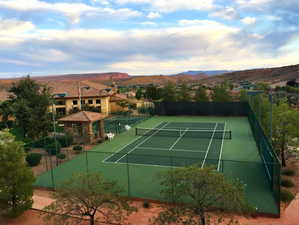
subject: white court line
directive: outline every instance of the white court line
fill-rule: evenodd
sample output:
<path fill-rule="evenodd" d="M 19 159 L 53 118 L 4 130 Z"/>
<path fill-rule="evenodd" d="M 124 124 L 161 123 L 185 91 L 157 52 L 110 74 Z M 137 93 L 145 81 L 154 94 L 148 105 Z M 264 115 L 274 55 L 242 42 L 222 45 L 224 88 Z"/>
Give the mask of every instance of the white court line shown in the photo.
<path fill-rule="evenodd" d="M 177 143 L 178 143 L 188 130 L 188 129 L 189 128 L 185 129 L 182 135 L 178 138 L 177 139 L 169 149 L 169 151 L 171 151 Z"/>
<path fill-rule="evenodd" d="M 219 172 L 220 168 L 220 167 L 222 155 L 223 148 L 224 138 L 225 133 L 223 133 L 222 141 L 221 146 L 221 150 L 220 151 L 218 165 L 217 169 Z M 226 121 L 224 124 L 224 131 L 226 127 Z"/>
<path fill-rule="evenodd" d="M 117 164 L 129 165 L 127 164 L 131 165 L 146 166 L 162 167 L 163 168 L 180 168 L 182 167 L 174 166 L 167 166 L 152 164 L 145 164 L 133 163 L 129 162 L 128 164 L 125 162 L 118 162 Z M 107 164 L 116 164 L 113 162 L 104 162 Z"/>
<path fill-rule="evenodd" d="M 140 139 L 145 136 L 140 136 L 136 138 L 131 141 L 127 144 L 122 147 L 116 152 L 111 155 L 110 155 L 103 160 L 102 162 L 106 163 L 104 162 L 111 157 L 112 157 L 117 154 L 131 144 Z M 161 123 L 157 125 L 157 126 L 161 125 Z"/>
<path fill-rule="evenodd" d="M 155 151 L 169 151 L 169 148 L 159 148 L 143 147 L 138 147 L 138 149 L 150 150 Z M 173 151 L 188 152 L 195 152 L 195 153 L 199 152 L 206 153 L 206 151 L 195 151 L 184 149 L 173 149 Z"/>
<path fill-rule="evenodd" d="M 182 129 L 168 129 L 162 128 L 164 129 L 160 128 L 148 128 L 136 127 L 136 129 L 144 130 L 153 131 L 158 130 L 160 131 L 181 132 Z M 225 132 L 225 130 L 206 129 L 198 130 L 193 130 L 189 128 L 185 128 L 190 132 L 197 132 L 202 133 L 209 132 L 213 131 L 213 133 L 217 131 L 218 132 Z M 165 136 L 167 137 L 166 134 Z M 218 124 L 217 122 L 216 124 Z M 144 136 L 143 134 L 142 136 Z"/>
<path fill-rule="evenodd" d="M 155 134 L 158 132 L 159 132 L 159 130 L 166 126 L 168 123 L 168 122 L 160 128 L 158 128 L 158 130 L 152 134 L 142 141 L 132 148 L 131 150 L 121 157 L 116 161 L 115 162 L 115 163 L 119 163 L 117 162 L 126 156 L 137 148 L 139 148 L 137 147 L 144 143 Z"/>
<path fill-rule="evenodd" d="M 203 168 L 208 154 L 210 149 L 211 143 L 212 143 L 215 132 L 218 125 L 218 123 L 215 124 L 217 125 L 215 125 L 213 133 L 208 146 L 205 157 L 204 158 L 201 168 Z"/>

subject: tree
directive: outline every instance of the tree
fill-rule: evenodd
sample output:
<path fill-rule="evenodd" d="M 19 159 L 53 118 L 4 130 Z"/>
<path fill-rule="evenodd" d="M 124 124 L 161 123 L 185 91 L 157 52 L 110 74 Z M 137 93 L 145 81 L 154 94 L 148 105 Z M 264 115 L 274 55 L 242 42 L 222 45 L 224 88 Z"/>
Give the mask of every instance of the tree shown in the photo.
<path fill-rule="evenodd" d="M 49 88 L 46 86 L 38 84 L 36 81 L 30 79 L 29 76 L 13 84 L 13 85 L 9 91 L 12 95 L 10 96 L 12 104 L 12 110 L 15 117 L 17 125 L 23 129 L 25 137 L 36 139 L 46 135 L 50 129 L 51 125 L 51 119 L 49 111 L 49 107 L 51 103 L 50 92 Z"/>
<path fill-rule="evenodd" d="M 148 86 L 147 86 L 145 90 L 144 97 L 150 100 L 159 100 L 161 97 L 161 93 L 160 89 L 155 86 L 156 85 L 150 85 Z"/>
<path fill-rule="evenodd" d="M 107 181 L 98 173 L 83 173 L 75 175 L 68 181 L 62 184 L 53 195 L 53 196 L 56 201 L 46 208 L 46 211 L 51 212 L 46 214 L 45 219 L 54 223 L 55 224 L 74 224 L 73 221 L 69 221 L 69 215 L 75 216 L 78 224 L 83 224 L 83 218 L 89 218 L 90 225 L 94 225 L 97 220 L 96 216 L 101 216 L 105 224 L 124 224 L 125 217 L 136 210 L 136 208 L 130 206 L 128 200 L 120 195 L 122 191 L 115 182 Z M 63 216 L 57 216 L 58 214 Z"/>
<path fill-rule="evenodd" d="M 201 86 L 200 85 L 196 91 L 195 96 L 195 101 L 198 102 L 208 102 L 209 100 L 208 95 L 207 97 L 206 89 L 203 87 Z"/>
<path fill-rule="evenodd" d="M 136 99 L 140 100 L 143 96 L 143 92 L 141 88 L 138 88 L 136 92 L 136 96 L 135 94 Z"/>
<path fill-rule="evenodd" d="M 216 86 L 213 90 L 212 98 L 214 102 L 228 102 L 232 101 L 232 97 L 230 95 L 228 90 L 223 86 Z"/>
<path fill-rule="evenodd" d="M 299 138 L 299 110 L 293 109 L 288 105 L 287 100 L 282 100 L 273 106 L 273 136 L 272 141 L 274 149 L 279 153 L 281 160 L 282 166 L 285 167 L 286 165 L 286 154 L 290 145 L 298 145 L 299 143 L 298 136 Z"/>
<path fill-rule="evenodd" d="M 12 216 L 18 216 L 24 211 L 31 208 L 32 204 L 33 186 L 35 180 L 32 171 L 26 166 L 25 155 L 22 142 L 17 142 L 12 134 L 10 134 L 8 130 L 3 130 L 5 131 L 0 131 L 0 191 L 0 209 L 5 215 Z"/>
<path fill-rule="evenodd" d="M 202 225 L 206 225 L 206 211 L 217 208 L 221 213 L 233 213 L 246 214 L 252 212 L 245 200 L 244 186 L 237 181 L 226 178 L 223 174 L 216 171 L 212 167 L 206 168 L 199 168 L 195 166 L 173 169 L 172 169 L 161 174 L 161 184 L 163 188 L 161 193 L 170 204 L 164 206 L 158 216 L 154 219 L 153 224 L 166 224 L 164 225 L 177 224 L 183 225 L 186 224 L 193 225 L 197 224 Z"/>
<path fill-rule="evenodd" d="M 240 95 L 239 100 L 242 102 L 247 102 L 248 100 L 248 98 L 247 93 L 245 89 L 243 89 L 240 91 Z"/>
<path fill-rule="evenodd" d="M 176 89 L 175 85 L 173 83 L 169 82 L 164 86 L 162 93 L 163 93 L 162 95 L 163 101 L 170 102 L 175 102 L 177 100 Z"/>
<path fill-rule="evenodd" d="M 7 129 L 8 127 L 8 121 L 10 116 L 12 116 L 12 113 L 11 102 L 7 100 L 7 101 L 0 102 L 0 115 L 2 120 L 6 127 Z"/>
<path fill-rule="evenodd" d="M 270 85 L 266 83 L 262 82 L 258 82 L 260 83 L 256 83 L 255 88 L 257 90 L 267 91 L 271 89 Z"/>
<path fill-rule="evenodd" d="M 190 91 L 191 91 L 190 89 L 184 81 L 180 86 L 177 93 L 178 99 L 178 101 L 187 102 L 191 101 Z"/>

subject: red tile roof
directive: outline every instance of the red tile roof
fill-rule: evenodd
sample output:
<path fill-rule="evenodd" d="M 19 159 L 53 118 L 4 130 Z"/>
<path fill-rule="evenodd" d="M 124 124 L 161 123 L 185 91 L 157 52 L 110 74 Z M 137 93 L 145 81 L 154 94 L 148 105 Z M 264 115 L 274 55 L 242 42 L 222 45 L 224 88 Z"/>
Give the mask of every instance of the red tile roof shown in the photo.
<path fill-rule="evenodd" d="M 80 94 L 80 88 L 81 90 L 81 97 L 102 96 L 107 96 L 111 95 L 111 93 L 109 87 L 105 85 L 88 81 L 49 81 L 47 82 L 42 82 L 49 86 L 52 94 L 56 95 L 61 94 L 65 94 L 66 99 L 67 98 L 78 98 Z M 55 97 L 59 98 L 59 95 Z"/>
<path fill-rule="evenodd" d="M 107 117 L 105 114 L 98 113 L 94 112 L 82 111 L 64 117 L 59 119 L 59 121 L 66 122 L 92 122 L 96 121 L 101 120 Z"/>

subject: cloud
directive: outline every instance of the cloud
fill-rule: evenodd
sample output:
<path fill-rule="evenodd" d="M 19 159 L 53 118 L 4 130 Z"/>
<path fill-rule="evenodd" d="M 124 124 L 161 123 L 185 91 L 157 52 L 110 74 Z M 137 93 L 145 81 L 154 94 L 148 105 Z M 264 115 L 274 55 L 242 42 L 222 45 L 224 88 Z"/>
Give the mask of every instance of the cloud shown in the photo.
<path fill-rule="evenodd" d="M 91 6 L 81 3 L 63 3 L 65 2 L 51 3 L 45 2 L 38 0 L 27 0 L 25 5 L 23 0 L 0 0 L 0 8 L 2 8 L 22 12 L 39 12 L 43 11 L 60 13 L 69 18 L 71 23 L 79 23 L 81 16 L 95 16 L 100 15 L 109 16 L 114 15 L 119 16 L 123 18 L 128 18 L 143 15 L 138 11 L 125 8 L 116 9 L 105 7 L 104 8 Z"/>
<path fill-rule="evenodd" d="M 209 15 L 213 17 L 218 17 L 226 20 L 230 20 L 237 19 L 239 16 L 237 11 L 232 7 L 226 7 L 222 9 L 214 12 Z"/>
<path fill-rule="evenodd" d="M 256 18 L 248 16 L 249 17 L 245 17 L 242 19 L 241 20 L 242 23 L 247 25 L 251 25 L 256 23 Z"/>
<path fill-rule="evenodd" d="M 229 25 L 212 20 L 178 20 L 176 25 L 161 28 L 153 26 L 149 27 L 119 29 L 81 28 L 70 28 L 66 30 L 35 27 L 31 22 L 11 19 L 9 20 L 0 20 L 0 27 L 11 29 L 8 33 L 0 32 L 0 64 L 1 72 L 17 72 L 47 74 L 70 72 L 96 71 L 100 72 L 109 71 L 121 71 L 136 74 L 148 74 L 173 73 L 193 69 L 239 69 L 295 63 L 299 56 L 298 32 L 294 29 L 282 32 L 274 31 L 261 34 L 248 30 L 247 31 L 236 25 Z M 135 24 L 141 24 L 138 20 Z"/>
<path fill-rule="evenodd" d="M 15 34 L 22 33 L 29 31 L 35 28 L 35 26 L 29 21 L 22 21 L 15 19 L 1 19 L 0 17 L 0 35 L 2 36 Z"/>
<path fill-rule="evenodd" d="M 157 12 L 150 12 L 147 16 L 147 18 L 152 19 L 160 18 L 162 16 Z"/>
<path fill-rule="evenodd" d="M 146 4 L 150 6 L 153 9 L 159 12 L 171 12 L 185 10 L 211 10 L 214 6 L 214 0 L 185 0 L 134 0 L 117 0 L 116 2 L 119 4 L 125 4 L 129 3 L 138 4 Z"/>

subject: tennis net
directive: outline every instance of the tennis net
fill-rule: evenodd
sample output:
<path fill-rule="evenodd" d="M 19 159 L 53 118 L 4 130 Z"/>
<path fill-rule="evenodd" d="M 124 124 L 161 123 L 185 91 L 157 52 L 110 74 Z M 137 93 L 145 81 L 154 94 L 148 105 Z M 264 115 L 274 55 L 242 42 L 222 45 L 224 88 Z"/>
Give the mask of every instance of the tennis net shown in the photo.
<path fill-rule="evenodd" d="M 139 128 L 137 127 L 135 131 L 136 131 L 136 136 L 156 136 L 175 137 L 179 137 L 200 138 L 205 138 L 224 139 L 232 139 L 232 136 L 231 131 L 227 130 L 198 130 L 178 129 L 169 129 L 149 128 Z"/>

